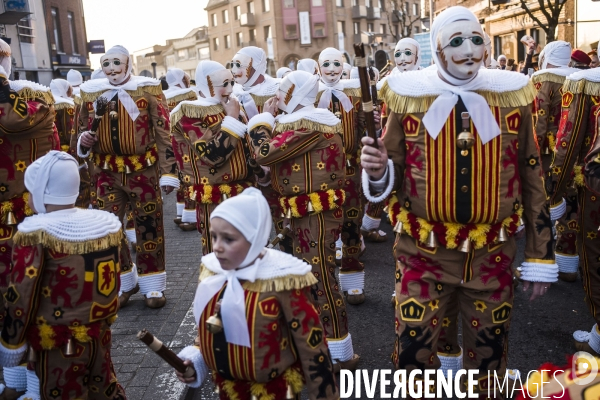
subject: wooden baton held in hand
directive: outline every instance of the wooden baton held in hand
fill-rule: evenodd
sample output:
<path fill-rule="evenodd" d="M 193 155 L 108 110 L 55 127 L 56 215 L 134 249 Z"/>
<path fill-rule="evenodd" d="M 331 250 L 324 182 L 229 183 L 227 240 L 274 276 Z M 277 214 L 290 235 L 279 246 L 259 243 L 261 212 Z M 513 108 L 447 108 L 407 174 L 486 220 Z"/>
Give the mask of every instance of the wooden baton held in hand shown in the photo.
<path fill-rule="evenodd" d="M 92 136 L 96 136 L 101 120 L 103 116 L 106 112 L 108 108 L 108 100 L 101 96 L 96 100 L 96 108 L 94 118 L 91 126 L 90 133 Z M 82 146 L 83 150 L 87 152 L 88 148 Z"/>
<path fill-rule="evenodd" d="M 137 337 L 159 356 L 171 366 L 184 375 L 184 377 L 189 378 L 195 374 L 195 370 L 189 366 L 185 365 L 183 360 L 180 358 L 172 351 L 168 348 L 158 339 L 145 329 L 142 329 L 137 335 Z"/>
<path fill-rule="evenodd" d="M 247 162 L 249 167 L 253 170 L 253 173 L 260 179 L 261 179 L 265 176 L 265 172 L 262 168 L 256 161 L 255 159 L 251 158 L 249 158 Z"/>
<path fill-rule="evenodd" d="M 368 136 L 374 139 L 373 147 L 378 148 L 376 133 L 373 110 L 374 110 L 371 94 L 371 88 L 369 82 L 369 77 L 367 67 L 367 62 L 364 51 L 364 43 L 354 44 L 355 56 L 355 63 L 358 69 L 361 91 L 362 108 L 365 116 L 366 126 Z"/>
<path fill-rule="evenodd" d="M 274 248 L 280 241 L 284 239 L 286 235 L 290 232 L 291 228 L 291 227 L 288 223 L 283 229 L 271 242 L 267 247 L 268 248 Z"/>

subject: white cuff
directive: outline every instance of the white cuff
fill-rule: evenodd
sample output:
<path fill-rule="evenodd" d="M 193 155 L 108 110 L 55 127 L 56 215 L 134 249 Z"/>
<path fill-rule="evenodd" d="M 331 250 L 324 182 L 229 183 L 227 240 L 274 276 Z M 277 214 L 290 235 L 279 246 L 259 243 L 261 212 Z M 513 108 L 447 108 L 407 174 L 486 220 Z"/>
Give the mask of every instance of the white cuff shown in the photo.
<path fill-rule="evenodd" d="M 136 234 L 135 229 L 126 229 L 126 235 L 127 239 L 130 244 L 135 245 L 137 241 L 137 237 Z"/>
<path fill-rule="evenodd" d="M 18 366 L 24 355 L 27 350 L 27 345 L 25 342 L 22 346 L 15 349 L 10 349 L 1 344 L 0 345 L 0 365 L 5 368 L 8 367 L 14 367 Z"/>
<path fill-rule="evenodd" d="M 139 276 L 138 278 L 138 282 L 140 289 L 141 294 L 146 295 L 152 292 L 164 292 L 166 289 L 166 272 L 152 274 Z"/>
<path fill-rule="evenodd" d="M 195 346 L 186 346 L 178 355 L 178 357 L 184 360 L 188 360 L 192 362 L 196 373 L 196 381 L 187 385 L 193 388 L 199 388 L 202 384 L 208 375 L 209 371 L 207 366 L 204 360 L 199 348 Z"/>
<path fill-rule="evenodd" d="M 180 182 L 178 178 L 168 175 L 163 175 L 162 177 L 161 175 L 159 182 L 159 186 L 163 187 L 164 186 L 170 186 L 178 190 L 180 186 Z"/>
<path fill-rule="evenodd" d="M 559 272 L 568 273 L 575 273 L 578 271 L 579 259 L 579 255 L 564 255 L 555 253 L 555 257 Z"/>
<path fill-rule="evenodd" d="M 184 209 L 185 207 L 185 203 L 176 203 L 176 215 L 179 217 L 181 217 Z"/>
<path fill-rule="evenodd" d="M 365 273 L 364 271 L 356 272 L 340 272 L 339 277 L 340 288 L 342 291 L 346 291 L 350 294 L 362 294 L 364 289 Z M 353 291 L 358 290 L 355 292 Z"/>
<path fill-rule="evenodd" d="M 597 353 L 600 353 L 600 336 L 598 332 L 598 327 L 596 323 L 592 328 L 589 335 L 589 339 L 588 343 L 592 349 L 593 350 Z"/>
<path fill-rule="evenodd" d="M 77 155 L 81 158 L 88 158 L 91 152 L 91 148 L 86 152 L 84 153 L 82 149 L 81 140 L 83 133 L 79 136 L 79 137 L 77 141 Z"/>
<path fill-rule="evenodd" d="M 234 134 L 242 139 L 247 132 L 247 126 L 236 119 L 230 116 L 226 116 L 223 120 L 221 125 L 221 129 L 229 133 Z"/>
<path fill-rule="evenodd" d="M 28 369 L 26 372 L 26 378 L 27 384 L 26 393 L 22 396 L 16 400 L 41 400 L 39 385 L 39 380 L 34 371 Z"/>
<path fill-rule="evenodd" d="M 274 126 L 275 122 L 275 118 L 272 114 L 264 112 L 265 113 L 258 114 L 251 118 L 248 123 L 247 127 L 249 132 L 255 129 L 260 125 L 266 125 L 272 130 Z"/>
<path fill-rule="evenodd" d="M 447 376 L 449 371 L 452 371 L 454 376 L 458 370 L 462 369 L 463 365 L 462 358 L 463 358 L 462 347 L 461 352 L 455 355 L 444 356 L 439 354 L 436 354 L 440 360 L 441 364 L 440 370 Z"/>
<path fill-rule="evenodd" d="M 327 343 L 331 356 L 331 358 L 334 363 L 347 361 L 353 358 L 354 354 L 352 343 L 352 338 L 349 332 L 346 338 L 339 340 L 337 339 L 327 338 Z"/>
<path fill-rule="evenodd" d="M 552 221 L 555 221 L 559 219 L 565 214 L 566 210 L 566 202 L 564 198 L 563 197 L 561 203 L 558 204 L 550 207 L 550 217 Z"/>
<path fill-rule="evenodd" d="M 192 210 L 184 209 L 182 214 L 182 223 L 196 223 L 197 221 L 196 209 Z"/>
<path fill-rule="evenodd" d="M 15 367 L 4 367 L 3 372 L 4 379 L 6 387 L 14 389 L 19 392 L 24 392 L 27 388 L 27 379 L 26 374 L 27 370 L 25 366 L 17 366 Z"/>
<path fill-rule="evenodd" d="M 558 278 L 558 265 L 554 263 L 550 264 L 530 262 L 523 262 L 521 266 L 521 279 L 525 281 L 536 282 L 556 282 Z"/>
<path fill-rule="evenodd" d="M 368 231 L 374 230 L 379 228 L 381 220 L 382 219 L 376 219 L 371 217 L 365 212 L 364 216 L 363 216 L 361 229 Z"/>
<path fill-rule="evenodd" d="M 265 166 L 261 166 L 265 174 L 265 175 L 262 179 L 258 179 L 256 180 L 259 186 L 263 187 L 267 187 L 271 185 L 270 172 L 270 167 Z"/>
<path fill-rule="evenodd" d="M 372 203 L 378 203 L 384 201 L 392 191 L 395 179 L 393 161 L 389 158 L 388 161 L 386 171 L 383 177 L 378 181 L 372 181 L 364 168 L 362 171 L 362 184 L 365 197 Z M 371 195 L 371 187 L 376 192 L 381 192 L 383 189 L 383 193 L 377 196 Z"/>
<path fill-rule="evenodd" d="M 134 263 L 133 268 L 129 271 L 125 273 L 120 273 L 120 283 L 121 281 L 119 292 L 119 296 L 124 292 L 128 292 L 134 289 L 138 283 L 137 269 Z"/>

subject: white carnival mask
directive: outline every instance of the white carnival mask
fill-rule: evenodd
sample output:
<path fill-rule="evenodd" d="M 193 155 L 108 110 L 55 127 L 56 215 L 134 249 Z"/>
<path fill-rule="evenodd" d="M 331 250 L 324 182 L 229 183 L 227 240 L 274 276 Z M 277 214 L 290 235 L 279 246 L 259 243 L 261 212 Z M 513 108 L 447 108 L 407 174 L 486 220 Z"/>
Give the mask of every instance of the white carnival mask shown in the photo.
<path fill-rule="evenodd" d="M 418 55 L 417 51 L 417 47 L 412 44 L 408 43 L 403 44 L 399 43 L 395 50 L 394 57 L 397 69 L 402 72 L 410 71 L 416 69 L 417 65 Z"/>
<path fill-rule="evenodd" d="M 123 54 L 114 54 L 106 54 L 102 57 L 100 61 L 102 70 L 110 82 L 114 85 L 118 85 L 124 82 L 129 76 L 129 57 Z"/>
<path fill-rule="evenodd" d="M 340 79 L 343 72 L 343 61 L 337 57 L 328 57 L 323 60 L 319 59 L 319 66 L 321 75 L 321 79 L 326 83 L 336 83 Z"/>
<path fill-rule="evenodd" d="M 223 70 L 219 70 L 207 76 L 207 81 L 211 96 L 219 100 L 227 100 L 232 92 L 235 81 L 231 71 L 225 69 Z"/>
<path fill-rule="evenodd" d="M 481 66 L 485 56 L 485 47 L 483 33 L 480 24 L 474 21 L 462 20 L 448 24 L 441 29 L 436 39 L 437 41 L 440 64 L 439 67 L 451 76 L 460 80 L 468 80 L 473 78 L 477 73 Z"/>
<path fill-rule="evenodd" d="M 251 78 L 255 71 L 252 65 L 253 59 L 245 54 L 237 53 L 233 58 L 231 62 L 231 71 L 236 83 L 243 85 Z"/>

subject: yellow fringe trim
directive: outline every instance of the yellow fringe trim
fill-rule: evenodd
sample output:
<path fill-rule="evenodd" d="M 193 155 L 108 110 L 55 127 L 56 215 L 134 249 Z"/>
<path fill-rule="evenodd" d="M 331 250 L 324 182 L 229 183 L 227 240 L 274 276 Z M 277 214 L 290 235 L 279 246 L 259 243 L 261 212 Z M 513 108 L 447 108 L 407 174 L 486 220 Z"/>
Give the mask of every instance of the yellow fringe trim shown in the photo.
<path fill-rule="evenodd" d="M 342 132 L 342 126 L 340 122 L 333 126 L 322 124 L 317 122 L 311 121 L 303 118 L 299 120 L 292 123 L 276 124 L 274 132 L 278 133 L 287 131 L 304 129 L 326 133 L 335 133 Z"/>
<path fill-rule="evenodd" d="M 171 114 L 170 120 L 172 132 L 177 123 L 185 116 L 189 118 L 204 118 L 209 115 L 217 115 L 223 113 L 224 109 L 221 104 L 206 106 L 201 106 L 189 104 L 182 104 L 177 112 Z"/>
<path fill-rule="evenodd" d="M 54 105 L 55 111 L 57 111 L 67 109 L 74 109 L 74 106 L 70 105 L 71 104 L 64 102 L 66 103 L 55 103 Z"/>
<path fill-rule="evenodd" d="M 572 81 L 568 79 L 564 83 L 563 88 L 563 92 L 569 92 L 575 94 L 579 94 L 583 93 L 587 95 L 594 96 L 600 96 L 600 82 L 593 82 L 583 79 L 576 81 Z"/>
<path fill-rule="evenodd" d="M 89 329 L 89 328 L 84 325 L 79 325 L 81 326 L 70 326 L 69 329 L 70 329 L 73 336 L 76 340 L 82 343 L 90 342 L 91 340 L 90 336 L 87 333 Z"/>
<path fill-rule="evenodd" d="M 163 92 L 160 84 L 154 86 L 149 85 L 147 86 L 139 87 L 133 91 L 127 90 L 126 92 L 132 97 L 138 97 L 142 96 L 146 93 L 156 96 L 160 96 Z M 92 93 L 88 93 L 81 91 L 81 97 L 84 102 L 93 102 L 106 91 L 101 91 Z"/>
<path fill-rule="evenodd" d="M 242 284 L 243 288 L 257 293 L 278 292 L 301 289 L 316 284 L 318 281 L 311 272 L 310 272 L 303 276 L 295 275 L 289 275 L 282 277 L 265 280 L 258 279 L 254 282 L 247 281 Z M 211 271 L 202 264 L 199 279 L 200 282 L 209 277 L 215 275 L 215 273 Z"/>
<path fill-rule="evenodd" d="M 73 99 L 76 106 L 79 106 L 83 104 L 83 101 L 80 96 L 75 96 Z"/>
<path fill-rule="evenodd" d="M 99 239 L 93 239 L 81 242 L 68 242 L 52 236 L 43 230 L 40 230 L 29 233 L 17 232 L 14 237 L 14 243 L 23 246 L 34 246 L 40 244 L 56 252 L 68 254 L 84 254 L 104 250 L 111 247 L 120 246 L 122 239 L 124 233 L 120 230 L 115 233 L 111 233 Z"/>
<path fill-rule="evenodd" d="M 412 97 L 399 95 L 391 89 L 386 81 L 381 90 L 381 97 L 391 111 L 401 114 L 410 113 L 422 113 L 427 111 L 437 96 Z M 536 96 L 536 89 L 530 81 L 527 85 L 518 90 L 499 93 L 487 91 L 477 91 L 475 92 L 484 97 L 490 106 L 495 106 L 503 108 L 508 107 L 518 107 L 530 105 Z"/>
<path fill-rule="evenodd" d="M 195 100 L 198 98 L 196 94 L 193 90 L 189 90 L 191 91 L 182 94 L 171 97 L 167 99 L 168 104 L 177 103 L 181 102 L 182 101 Z"/>
<path fill-rule="evenodd" d="M 34 90 L 30 88 L 26 87 L 18 91 L 17 92 L 20 97 L 27 101 L 37 99 L 43 99 L 48 105 L 55 104 L 55 99 L 50 91 L 42 91 Z"/>
<path fill-rule="evenodd" d="M 51 326 L 46 324 L 37 326 L 39 327 L 40 344 L 44 349 L 49 350 L 54 348 L 54 341 L 55 333 Z"/>
<path fill-rule="evenodd" d="M 259 96 L 254 94 L 250 94 L 254 101 L 256 105 L 256 106 L 261 107 L 266 103 L 266 101 L 274 97 L 276 95 L 264 96 Z"/>
<path fill-rule="evenodd" d="M 574 176 L 573 179 L 573 184 L 576 186 L 580 187 L 584 187 L 585 183 L 584 176 L 582 172 L 582 166 L 574 166 L 573 171 Z"/>
<path fill-rule="evenodd" d="M 546 72 L 548 73 L 545 73 L 533 76 L 531 80 L 534 84 L 546 82 L 551 82 L 560 84 L 563 85 L 566 79 L 566 76 L 562 76 L 554 74 L 550 72 Z"/>
<path fill-rule="evenodd" d="M 556 145 L 556 141 L 555 136 L 553 133 L 549 132 L 547 135 L 548 139 L 549 146 L 548 146 L 551 152 L 555 152 L 554 151 Z"/>
<path fill-rule="evenodd" d="M 491 224 L 475 224 L 476 228 L 469 231 L 469 237 L 475 249 L 482 249 L 486 244 L 486 235 L 491 228 Z M 448 249 L 457 249 L 456 238 L 463 225 L 458 223 L 444 223 L 446 230 L 446 240 Z M 426 243 L 429 234 L 433 229 L 433 225 L 418 216 L 417 221 L 419 226 L 418 237 L 419 242 Z M 411 232 L 411 225 L 408 216 L 408 212 L 403 206 L 397 216 L 397 220 L 403 223 L 405 232 Z M 502 222 L 503 227 L 508 227 L 513 221 L 511 217 L 507 217 Z M 519 217 L 522 216 L 523 208 L 521 207 L 515 212 Z M 389 207 L 392 208 L 393 203 L 390 201 Z M 517 221 L 517 226 L 520 224 Z"/>
<path fill-rule="evenodd" d="M 236 382 L 228 380 L 223 381 L 223 390 L 224 390 L 226 394 L 228 399 L 233 400 L 239 400 L 238 394 L 237 393 L 234 388 Z"/>
<path fill-rule="evenodd" d="M 349 97 L 354 97 L 353 101 L 353 104 L 355 104 L 360 101 L 361 101 L 361 97 L 362 93 L 360 88 L 347 88 L 342 91 Z M 317 93 L 317 94 L 315 102 L 315 106 L 318 105 L 318 104 L 323 93 L 323 91 L 321 91 Z M 378 90 L 378 97 L 380 92 Z"/>

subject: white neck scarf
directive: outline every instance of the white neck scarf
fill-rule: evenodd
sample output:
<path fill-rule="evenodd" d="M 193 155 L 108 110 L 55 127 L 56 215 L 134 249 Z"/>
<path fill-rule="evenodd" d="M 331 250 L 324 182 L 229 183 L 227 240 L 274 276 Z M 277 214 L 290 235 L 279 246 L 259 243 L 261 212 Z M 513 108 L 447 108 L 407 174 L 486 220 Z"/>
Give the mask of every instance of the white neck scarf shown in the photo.
<path fill-rule="evenodd" d="M 344 87 L 340 80 L 334 83 L 328 83 L 321 80 L 319 89 L 323 91 L 318 104 L 318 108 L 328 108 L 332 98 L 332 95 L 335 95 L 339 100 L 343 108 L 348 113 L 353 107 L 351 100 L 348 97 L 343 91 Z"/>
<path fill-rule="evenodd" d="M 472 91 L 475 85 L 471 84 L 475 81 L 477 73 L 471 78 L 467 80 L 461 80 L 454 77 L 444 70 L 437 52 L 437 37 L 442 27 L 454 22 L 464 20 L 479 22 L 472 12 L 466 8 L 459 6 L 455 6 L 447 9 L 438 15 L 434 21 L 431 31 L 430 42 L 433 58 L 438 68 L 438 72 L 449 84 L 440 79 L 432 80 L 444 92 L 437 97 L 423 118 L 423 122 L 430 136 L 436 140 L 451 111 L 457 103 L 459 95 L 471 117 L 483 144 L 488 142 L 501 133 L 498 125 L 485 98 Z"/>

